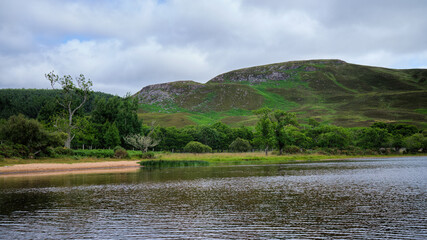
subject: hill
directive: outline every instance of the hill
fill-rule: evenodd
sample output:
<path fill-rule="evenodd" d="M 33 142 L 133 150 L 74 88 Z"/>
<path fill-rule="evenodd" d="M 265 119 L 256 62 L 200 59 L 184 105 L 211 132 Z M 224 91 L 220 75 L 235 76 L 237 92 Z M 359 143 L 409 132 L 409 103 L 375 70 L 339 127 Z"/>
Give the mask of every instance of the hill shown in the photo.
<path fill-rule="evenodd" d="M 181 81 L 147 86 L 134 95 L 140 99 L 140 116 L 146 121 L 156 120 L 160 125 L 181 127 L 187 125 L 209 123 L 220 121 L 233 126 L 246 125 L 252 125 L 256 122 L 256 118 L 250 111 L 265 106 L 295 112 L 301 118 L 312 118 L 342 126 L 367 126 L 376 121 L 395 122 L 404 122 L 426 127 L 427 101 L 427 69 L 415 69 L 401 70 L 351 64 L 340 60 L 311 60 L 287 62 L 253 67 L 231 71 L 215 77 L 205 84 L 189 81 Z"/>

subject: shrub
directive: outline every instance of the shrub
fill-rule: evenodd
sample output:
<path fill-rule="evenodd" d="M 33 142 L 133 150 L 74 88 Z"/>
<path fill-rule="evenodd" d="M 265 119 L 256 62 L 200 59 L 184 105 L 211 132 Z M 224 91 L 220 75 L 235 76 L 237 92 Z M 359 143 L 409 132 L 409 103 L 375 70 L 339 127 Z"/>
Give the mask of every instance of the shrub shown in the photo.
<path fill-rule="evenodd" d="M 72 156 L 74 155 L 74 151 L 71 149 L 64 147 L 58 147 L 54 148 L 54 153 L 57 155 L 68 156 Z"/>
<path fill-rule="evenodd" d="M 1 144 L 0 147 L 0 155 L 5 156 L 3 157 L 9 158 L 15 156 L 15 151 L 12 146 L 5 144 Z"/>
<path fill-rule="evenodd" d="M 110 149 L 95 149 L 91 150 L 74 150 L 75 155 L 83 157 L 88 157 L 105 158 L 113 158 L 114 156 L 114 151 Z"/>
<path fill-rule="evenodd" d="M 230 144 L 229 149 L 234 152 L 247 152 L 251 150 L 252 148 L 248 140 L 239 138 L 237 138 Z"/>
<path fill-rule="evenodd" d="M 288 145 L 290 146 L 285 146 L 284 148 L 284 152 L 287 153 L 291 154 L 298 153 L 300 152 L 300 148 L 298 146 L 292 145 Z"/>
<path fill-rule="evenodd" d="M 141 159 L 153 159 L 155 158 L 155 154 L 152 152 L 145 152 L 141 154 Z"/>
<path fill-rule="evenodd" d="M 120 149 L 124 149 L 122 146 L 118 145 L 114 147 L 113 150 L 115 152 Z"/>
<path fill-rule="evenodd" d="M 195 141 L 190 141 L 184 148 L 184 152 L 195 153 L 208 153 L 212 152 L 212 148 L 199 142 Z"/>
<path fill-rule="evenodd" d="M 29 156 L 29 150 L 25 145 L 19 144 L 15 144 L 11 145 L 7 144 L 1 144 L 0 147 L 0 155 L 1 155 L 7 158 L 15 157 L 19 157 L 26 158 Z"/>
<path fill-rule="evenodd" d="M 404 138 L 404 145 L 408 150 L 412 152 L 416 152 L 420 149 L 425 149 L 427 146 L 427 139 L 424 135 L 420 133 L 416 133 L 411 136 Z"/>
<path fill-rule="evenodd" d="M 0 126 L 0 135 L 3 140 L 9 143 L 13 147 L 14 151 L 13 156 L 24 157 L 32 156 L 34 157 L 38 154 L 47 152 L 47 147 L 52 146 L 54 147 L 62 144 L 64 139 L 62 134 L 55 133 L 51 133 L 44 129 L 43 126 L 36 120 L 26 118 L 21 114 L 17 116 L 12 116 L 5 122 Z"/>
<path fill-rule="evenodd" d="M 128 153 L 124 148 L 120 147 L 118 148 L 116 147 L 114 151 L 114 158 L 122 159 L 126 158 L 126 159 L 130 158 L 129 154 Z"/>

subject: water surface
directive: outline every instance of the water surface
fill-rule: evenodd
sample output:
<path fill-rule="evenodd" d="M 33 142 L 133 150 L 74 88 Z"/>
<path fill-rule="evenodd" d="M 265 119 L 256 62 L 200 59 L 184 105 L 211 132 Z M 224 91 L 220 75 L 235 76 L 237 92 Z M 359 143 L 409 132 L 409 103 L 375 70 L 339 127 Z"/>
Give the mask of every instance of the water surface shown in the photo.
<path fill-rule="evenodd" d="M 199 238 L 224 239 L 319 238 L 364 238 L 377 239 L 388 238 L 427 239 L 427 157 L 404 158 L 376 159 L 318 163 L 257 166 L 219 166 L 143 170 L 127 173 L 64 175 L 29 177 L 0 177 L 0 237 L 6 239 L 86 238 L 115 239 L 119 238 L 174 239 Z"/>

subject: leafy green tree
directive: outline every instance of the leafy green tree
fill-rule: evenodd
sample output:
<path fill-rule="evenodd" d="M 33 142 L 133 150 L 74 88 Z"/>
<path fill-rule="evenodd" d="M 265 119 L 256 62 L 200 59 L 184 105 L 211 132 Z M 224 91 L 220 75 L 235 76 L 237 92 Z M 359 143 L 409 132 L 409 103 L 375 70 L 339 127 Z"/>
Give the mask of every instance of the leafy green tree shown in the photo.
<path fill-rule="evenodd" d="M 284 132 L 285 141 L 287 144 L 285 145 L 290 145 L 297 146 L 301 148 L 306 148 L 310 147 L 312 143 L 312 139 L 311 138 L 306 136 L 306 134 L 296 127 L 294 126 L 287 126 Z"/>
<path fill-rule="evenodd" d="M 280 110 L 274 110 L 276 111 L 272 112 L 274 134 L 275 136 L 275 141 L 276 145 L 279 150 L 279 155 L 283 154 L 283 148 L 285 147 L 286 143 L 286 135 L 285 131 L 288 126 L 294 126 L 298 125 L 298 124 L 295 113 L 291 113 Z"/>
<path fill-rule="evenodd" d="M 132 98 L 128 95 L 127 97 L 121 100 L 120 108 L 119 109 L 116 120 L 116 124 L 118 128 L 121 138 L 124 143 L 124 136 L 128 136 L 127 135 L 140 133 L 141 131 L 142 122 L 138 120 L 137 109 L 138 111 L 138 102 L 136 98 Z"/>
<path fill-rule="evenodd" d="M 221 140 L 225 138 L 216 129 L 211 127 L 212 126 L 202 126 L 198 128 L 197 136 L 196 139 L 200 142 L 206 145 L 210 146 L 214 149 L 221 149 Z"/>
<path fill-rule="evenodd" d="M 92 120 L 98 127 L 106 122 L 115 122 L 118 129 L 121 140 L 124 145 L 126 143 L 124 137 L 132 134 L 136 134 L 140 133 L 142 129 L 141 127 L 142 123 L 138 119 L 137 113 L 138 107 L 138 103 L 136 98 L 132 98 L 128 96 L 124 98 L 114 97 L 106 99 L 107 98 L 97 98 L 95 101 L 95 106 L 93 111 L 91 115 L 92 116 Z M 104 134 L 107 129 L 104 129 Z M 98 129 L 101 131 L 103 129 Z"/>
<path fill-rule="evenodd" d="M 233 135 L 233 139 L 240 138 L 248 140 L 250 143 L 253 140 L 254 136 L 254 134 L 252 130 L 247 127 L 243 126 L 238 127 L 240 128 L 232 128 Z"/>
<path fill-rule="evenodd" d="M 404 142 L 404 146 L 410 151 L 415 152 L 423 148 L 424 152 L 426 148 L 427 150 L 427 138 L 421 133 L 417 133 L 407 137 L 403 140 Z"/>
<path fill-rule="evenodd" d="M 228 149 L 228 148 L 231 143 L 235 138 L 234 139 L 232 128 L 227 125 L 221 122 L 217 122 L 211 125 L 211 127 L 217 131 L 219 135 L 218 137 L 219 139 L 217 148 L 220 150 L 224 150 Z"/>
<path fill-rule="evenodd" d="M 288 126 L 294 125 L 294 126 L 298 125 L 295 113 L 286 112 L 282 110 L 274 110 L 267 108 L 262 108 L 254 112 L 259 116 L 259 120 L 256 126 L 257 133 L 256 142 L 260 143 L 264 142 L 263 145 L 267 147 L 275 145 L 279 150 L 280 154 L 283 154 L 283 149 L 286 144 L 286 140 L 285 131 Z M 266 152 L 267 155 L 267 149 Z"/>
<path fill-rule="evenodd" d="M 328 131 L 320 134 L 317 138 L 317 142 L 318 146 L 322 147 L 331 148 L 336 148 L 343 149 L 347 148 L 350 144 L 351 140 L 350 136 L 350 132 L 346 129 L 341 127 L 335 126 L 330 126 Z"/>
<path fill-rule="evenodd" d="M 107 98 L 103 97 L 99 97 L 95 99 L 94 109 L 91 113 L 93 123 L 103 124 L 108 121 L 109 122 L 115 122 L 117 119 L 119 114 L 121 102 L 120 98 L 118 97 Z"/>
<path fill-rule="evenodd" d="M 196 141 L 191 141 L 184 147 L 184 151 L 186 152 L 193 153 L 208 153 L 212 152 L 212 148 L 207 145 L 201 143 Z"/>
<path fill-rule="evenodd" d="M 268 155 L 268 151 L 269 147 L 273 146 L 275 142 L 274 129 L 273 123 L 270 119 L 269 115 L 271 111 L 271 109 L 267 108 L 264 108 L 257 110 L 253 113 L 257 114 L 259 119 L 255 127 L 256 132 L 255 133 L 254 143 L 264 148 L 265 150 L 265 154 Z"/>
<path fill-rule="evenodd" d="M 176 127 L 171 127 L 163 128 L 165 127 L 160 127 L 159 131 L 159 135 L 160 135 L 162 140 L 158 147 L 163 150 L 170 151 L 180 151 L 184 148 L 187 143 L 193 140 L 193 138 L 186 132 L 181 129 L 177 129 Z"/>
<path fill-rule="evenodd" d="M 119 131 L 115 123 L 115 122 L 111 124 L 110 124 L 107 131 L 105 132 L 104 139 L 107 148 L 113 148 L 116 146 L 120 145 L 121 141 L 120 138 Z"/>
<path fill-rule="evenodd" d="M 386 129 L 390 134 L 394 136 L 396 135 L 400 135 L 403 137 L 411 136 L 412 135 L 419 132 L 419 129 L 415 126 L 402 123 L 388 123 L 380 122 L 376 122 L 370 127 L 373 128 Z"/>
<path fill-rule="evenodd" d="M 371 149 L 376 148 L 380 148 L 389 145 L 391 141 L 391 134 L 385 129 L 373 127 L 368 127 L 370 128 L 364 128 L 360 133 L 358 139 L 358 145 L 364 148 L 369 148 Z"/>
<path fill-rule="evenodd" d="M 12 144 L 16 144 L 23 145 L 29 150 L 31 154 L 36 155 L 42 152 L 46 152 L 48 146 L 55 147 L 63 144 L 64 139 L 62 134 L 56 133 L 51 133 L 45 130 L 41 124 L 37 120 L 33 119 L 27 119 L 21 114 L 17 116 L 11 116 L 5 124 L 0 127 L 0 136 L 2 140 L 8 142 Z"/>
<path fill-rule="evenodd" d="M 99 140 L 97 136 L 98 136 L 100 132 L 98 130 L 95 126 L 90 120 L 90 116 L 86 116 L 84 117 L 80 117 L 76 119 L 76 125 L 79 126 L 72 146 L 74 147 L 78 147 L 83 148 L 88 147 L 90 150 L 94 147 L 99 147 Z M 105 135 L 100 136 L 103 138 L 104 136 Z"/>
<path fill-rule="evenodd" d="M 234 152 L 247 152 L 251 150 L 252 148 L 248 140 L 239 138 L 237 138 L 229 145 L 229 149 Z"/>
<path fill-rule="evenodd" d="M 58 104 L 62 106 L 66 110 L 67 114 L 67 121 L 68 121 L 66 130 L 67 138 L 65 142 L 65 147 L 71 148 L 71 142 L 75 136 L 74 129 L 76 128 L 73 121 L 73 117 L 77 110 L 83 107 L 92 91 L 91 89 L 92 85 L 91 81 L 86 79 L 83 74 L 82 74 L 74 79 L 69 75 L 65 75 L 62 77 L 60 77 L 53 72 L 44 75 L 50 82 L 53 89 L 55 89 L 55 85 L 58 84 L 62 87 L 62 97 L 59 99 L 58 97 Z"/>

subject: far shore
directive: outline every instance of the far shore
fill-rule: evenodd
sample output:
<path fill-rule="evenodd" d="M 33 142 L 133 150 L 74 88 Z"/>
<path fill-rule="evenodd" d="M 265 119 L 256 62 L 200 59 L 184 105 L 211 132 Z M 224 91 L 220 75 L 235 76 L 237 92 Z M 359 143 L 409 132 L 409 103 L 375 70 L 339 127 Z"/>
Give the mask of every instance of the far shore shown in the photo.
<path fill-rule="evenodd" d="M 124 172 L 137 171 L 140 167 L 139 162 L 148 159 L 135 159 L 125 160 L 105 158 L 85 158 L 77 160 L 70 158 L 50 158 L 46 159 L 6 159 L 0 166 L 0 177 L 17 176 L 53 175 L 66 174 L 112 173 L 113 172 Z M 253 153 L 224 153 L 200 154 L 178 153 L 160 153 L 156 154 L 156 159 L 152 160 L 178 161 L 182 160 L 187 161 L 197 160 L 206 161 L 216 165 L 266 164 L 304 163 L 314 162 L 335 161 L 346 160 L 358 158 L 364 159 L 369 158 L 406 157 L 422 156 L 426 156 L 425 154 L 409 155 L 332 155 L 306 154 L 300 154 L 272 155 L 266 156 L 261 152 L 255 152 Z"/>

